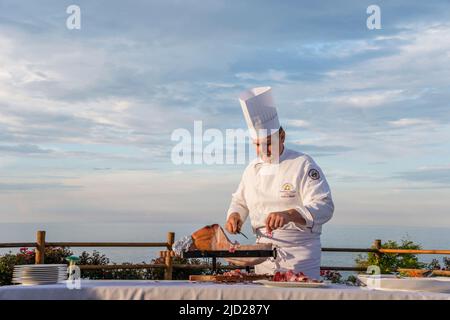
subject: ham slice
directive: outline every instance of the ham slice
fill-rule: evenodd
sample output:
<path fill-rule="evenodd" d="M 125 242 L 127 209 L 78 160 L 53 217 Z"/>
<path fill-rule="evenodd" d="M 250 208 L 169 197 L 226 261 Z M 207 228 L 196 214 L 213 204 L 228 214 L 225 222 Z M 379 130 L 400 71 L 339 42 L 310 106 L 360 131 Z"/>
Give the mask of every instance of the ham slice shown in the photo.
<path fill-rule="evenodd" d="M 273 245 L 269 244 L 240 245 L 238 242 L 232 243 L 223 230 L 217 223 L 212 225 L 206 226 L 194 232 L 191 236 L 193 240 L 193 244 L 190 249 L 191 250 L 211 251 L 216 250 L 226 250 L 232 252 L 238 253 L 239 250 L 271 250 Z M 241 266 L 253 266 L 264 262 L 267 258 L 263 257 L 247 258 L 241 258 L 237 257 L 235 258 L 225 258 L 225 260 L 234 265 Z"/>

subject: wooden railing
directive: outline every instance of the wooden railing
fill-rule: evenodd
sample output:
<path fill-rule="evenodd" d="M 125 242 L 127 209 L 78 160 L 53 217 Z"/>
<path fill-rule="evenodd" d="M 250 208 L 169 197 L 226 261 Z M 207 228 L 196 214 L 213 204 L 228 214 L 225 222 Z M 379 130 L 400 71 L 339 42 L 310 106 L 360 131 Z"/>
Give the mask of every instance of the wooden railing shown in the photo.
<path fill-rule="evenodd" d="M 139 269 L 164 268 L 164 279 L 168 280 L 172 279 L 173 269 L 204 269 L 211 268 L 211 264 L 201 264 L 197 265 L 191 264 L 173 264 L 174 253 L 172 247 L 175 237 L 175 233 L 168 232 L 166 242 L 46 242 L 46 231 L 38 231 L 36 237 L 36 242 L 6 243 L 0 243 L 0 248 L 8 248 L 35 247 L 35 264 L 43 264 L 45 261 L 45 248 L 48 247 L 154 247 L 161 247 L 167 249 L 160 251 L 160 257 L 164 258 L 164 263 L 158 264 L 125 264 L 103 265 L 80 265 L 80 270 L 117 269 Z M 371 253 L 375 253 L 380 259 L 383 254 L 431 254 L 450 255 L 450 250 L 416 250 L 394 249 L 383 249 L 381 245 L 381 240 L 378 239 L 373 242 L 372 248 L 322 248 L 323 252 Z M 359 267 L 337 266 L 321 266 L 321 270 L 358 271 L 364 271 L 367 269 Z M 222 269 L 242 269 L 245 267 L 231 266 L 221 266 Z"/>

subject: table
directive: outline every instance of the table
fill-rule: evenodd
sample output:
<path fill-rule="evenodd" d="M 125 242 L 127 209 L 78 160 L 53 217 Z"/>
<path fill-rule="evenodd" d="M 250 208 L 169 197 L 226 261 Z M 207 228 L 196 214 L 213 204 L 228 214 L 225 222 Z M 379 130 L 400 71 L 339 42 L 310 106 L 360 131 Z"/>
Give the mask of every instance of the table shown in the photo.
<path fill-rule="evenodd" d="M 450 293 L 444 293 L 399 291 L 370 290 L 365 288 L 331 284 L 326 288 L 271 288 L 256 284 L 223 284 L 182 281 L 110 280 L 82 280 L 80 289 L 68 289 L 64 283 L 50 285 L 28 286 L 18 285 L 0 287 L 0 299 L 42 300 L 53 299 L 61 300 L 98 299 L 127 300 L 246 300 L 319 300 L 323 299 L 332 300 L 338 299 L 351 300 L 421 300 L 428 299 L 450 300 Z"/>

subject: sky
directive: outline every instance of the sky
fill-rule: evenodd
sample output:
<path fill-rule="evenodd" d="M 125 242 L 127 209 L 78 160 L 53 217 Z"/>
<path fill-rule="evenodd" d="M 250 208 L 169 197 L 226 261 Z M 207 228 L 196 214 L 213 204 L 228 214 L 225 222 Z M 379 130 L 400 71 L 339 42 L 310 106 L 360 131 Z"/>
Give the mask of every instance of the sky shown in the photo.
<path fill-rule="evenodd" d="M 330 224 L 343 225 L 450 226 L 450 2 L 434 0 L 417 2 L 405 1 L 224 1 L 165 0 L 161 1 L 0 1 L 0 222 L 186 222 L 223 223 L 231 194 L 237 186 L 246 164 L 200 165 L 174 165 L 170 154 L 176 143 L 170 138 L 175 129 L 184 128 L 192 133 L 195 121 L 202 121 L 204 129 L 246 128 L 238 98 L 240 92 L 255 86 L 271 86 L 281 122 L 286 131 L 288 147 L 311 155 L 323 170 L 331 186 L 336 209 Z M 81 30 L 71 30 L 66 27 L 66 8 L 74 3 L 81 8 Z M 381 9 L 381 30 L 367 29 L 367 7 L 376 3 Z"/>

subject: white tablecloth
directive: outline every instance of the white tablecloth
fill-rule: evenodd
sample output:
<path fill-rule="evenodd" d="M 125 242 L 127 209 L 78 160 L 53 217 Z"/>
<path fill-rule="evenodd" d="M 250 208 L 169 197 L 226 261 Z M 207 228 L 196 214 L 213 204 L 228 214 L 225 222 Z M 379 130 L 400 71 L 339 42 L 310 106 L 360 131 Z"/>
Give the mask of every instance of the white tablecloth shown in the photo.
<path fill-rule="evenodd" d="M 377 300 L 382 299 L 396 300 L 441 299 L 450 300 L 450 294 L 445 293 L 399 291 L 371 290 L 361 287 L 356 287 L 341 285 L 330 285 L 326 288 L 271 288 L 255 284 L 222 284 L 181 281 L 149 281 L 127 280 L 82 280 L 80 289 L 68 289 L 64 283 L 50 285 L 28 286 L 17 285 L 0 287 L 0 299 L 84 299 L 117 299 L 132 300 L 136 299 L 157 300 L 206 300 L 276 300 L 347 299 Z"/>

